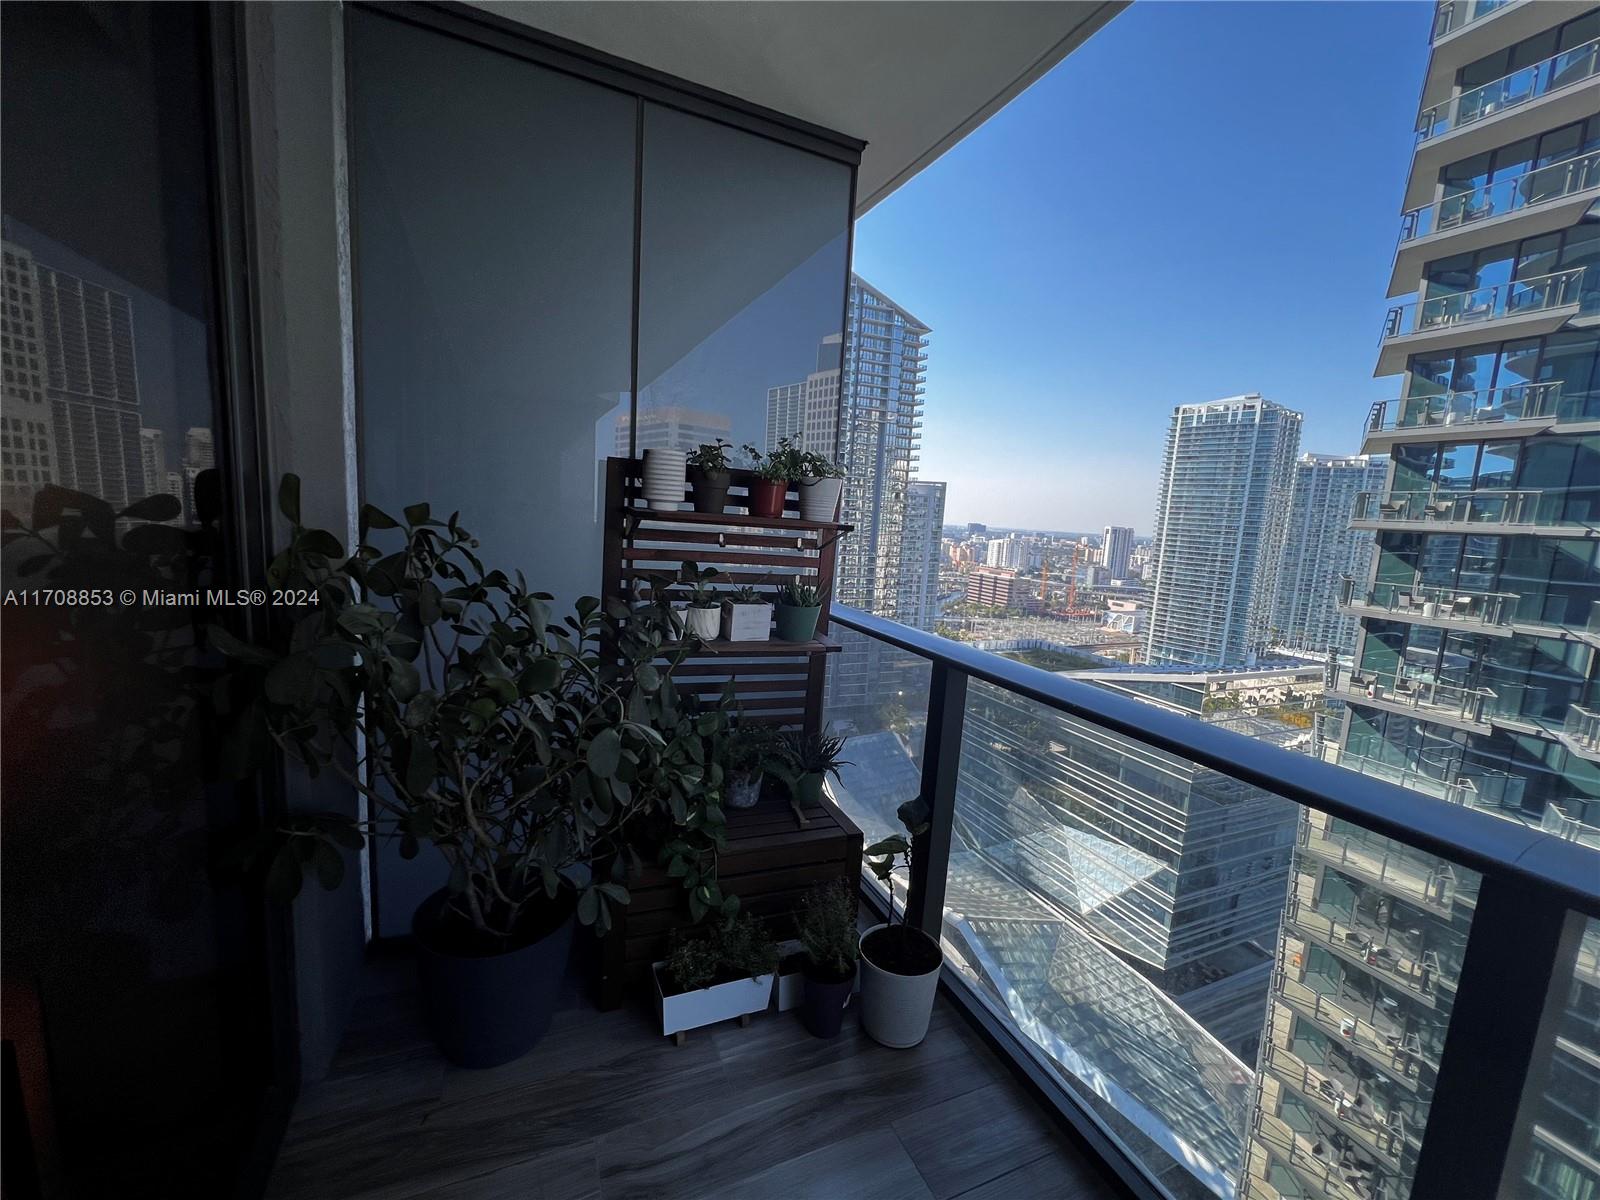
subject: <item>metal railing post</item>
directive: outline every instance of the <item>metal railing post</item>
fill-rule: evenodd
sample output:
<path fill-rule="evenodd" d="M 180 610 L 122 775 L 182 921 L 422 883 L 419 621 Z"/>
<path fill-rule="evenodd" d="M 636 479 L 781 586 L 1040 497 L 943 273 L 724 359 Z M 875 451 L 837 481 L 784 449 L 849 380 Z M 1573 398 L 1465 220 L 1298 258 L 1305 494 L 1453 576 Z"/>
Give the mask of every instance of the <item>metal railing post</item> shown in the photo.
<path fill-rule="evenodd" d="M 914 841 L 906 914 L 907 921 L 937 940 L 941 935 L 948 864 L 952 841 L 954 812 L 968 678 L 965 672 L 937 661 L 932 665 L 923 751 L 921 795 L 929 808 L 929 829 Z"/>
<path fill-rule="evenodd" d="M 1455 1200 L 1467 1196 L 1489 1196 L 1504 1173 L 1530 1081 L 1539 1079 L 1550 1061 L 1554 1022 L 1546 1018 L 1554 980 L 1570 976 L 1583 921 L 1551 892 L 1490 874 L 1480 884 L 1412 1187 L 1411 1200 Z"/>

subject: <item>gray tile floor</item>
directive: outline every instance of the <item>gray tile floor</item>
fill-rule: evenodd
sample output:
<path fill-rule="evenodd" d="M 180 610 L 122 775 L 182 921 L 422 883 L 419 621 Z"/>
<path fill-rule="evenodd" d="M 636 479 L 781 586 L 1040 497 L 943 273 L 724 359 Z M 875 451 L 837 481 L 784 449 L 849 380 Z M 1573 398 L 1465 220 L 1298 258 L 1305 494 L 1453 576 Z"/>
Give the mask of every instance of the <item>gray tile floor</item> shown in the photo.
<path fill-rule="evenodd" d="M 391 962 L 375 969 L 329 1077 L 304 1089 L 273 1177 L 270 1200 L 434 1197 L 449 1200 L 746 1200 L 881 1198 L 885 1200 L 1088 1200 L 1113 1194 L 1097 1173 L 1054 1128 L 956 1012 L 941 999 L 927 1041 L 909 1052 L 884 1049 L 861 1034 L 851 1013 L 838 1040 L 814 1040 L 792 1013 L 759 1015 L 747 1029 L 732 1022 L 692 1033 L 683 1048 L 660 1036 L 644 1011 L 597 1012 L 574 992 L 535 1052 L 503 1068 L 474 1072 L 447 1066 L 426 1041 L 409 987 L 409 963 Z"/>

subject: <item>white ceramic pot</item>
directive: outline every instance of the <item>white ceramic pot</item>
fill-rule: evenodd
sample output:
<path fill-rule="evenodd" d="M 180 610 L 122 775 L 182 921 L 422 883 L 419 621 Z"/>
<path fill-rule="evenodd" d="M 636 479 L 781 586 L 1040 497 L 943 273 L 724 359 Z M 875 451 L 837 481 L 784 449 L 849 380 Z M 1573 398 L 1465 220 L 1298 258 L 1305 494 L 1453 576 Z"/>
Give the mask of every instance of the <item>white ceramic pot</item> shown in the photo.
<path fill-rule="evenodd" d="M 803 520 L 829 522 L 835 520 L 839 507 L 843 483 L 843 478 L 806 478 L 797 481 L 796 487 L 799 498 L 800 514 Z"/>
<path fill-rule="evenodd" d="M 921 975 L 907 976 L 885 970 L 873 963 L 866 950 L 867 939 L 874 933 L 887 927 L 881 924 L 866 931 L 861 938 L 862 953 L 860 959 L 861 1023 L 866 1033 L 880 1043 L 893 1048 L 907 1048 L 917 1045 L 926 1035 L 936 994 L 943 958 L 942 948 L 923 932 L 915 931 L 939 952 L 940 965 Z"/>
<path fill-rule="evenodd" d="M 687 633 L 704 641 L 715 641 L 720 633 L 721 621 L 721 608 L 701 608 L 689 607 L 684 610 L 685 625 Z"/>
<path fill-rule="evenodd" d="M 667 996 L 663 990 L 661 975 L 665 963 L 654 963 L 656 1002 L 662 1025 L 662 1035 L 670 1035 L 722 1021 L 764 1011 L 768 1006 L 772 997 L 774 975 L 769 973 L 752 979 L 743 978 L 677 995 Z"/>
<path fill-rule="evenodd" d="M 685 451 L 651 448 L 644 452 L 642 494 L 652 509 L 681 510 L 685 501 L 687 481 L 687 456 Z"/>
<path fill-rule="evenodd" d="M 722 637 L 730 641 L 767 641 L 772 635 L 773 606 L 769 603 L 743 604 L 723 603 Z"/>

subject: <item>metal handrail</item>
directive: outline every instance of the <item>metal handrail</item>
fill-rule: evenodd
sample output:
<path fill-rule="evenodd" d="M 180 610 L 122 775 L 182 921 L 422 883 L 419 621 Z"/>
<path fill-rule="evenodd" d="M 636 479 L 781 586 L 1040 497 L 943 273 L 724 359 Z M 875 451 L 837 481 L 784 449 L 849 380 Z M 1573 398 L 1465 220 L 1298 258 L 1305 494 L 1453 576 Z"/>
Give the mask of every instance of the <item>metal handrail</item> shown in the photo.
<path fill-rule="evenodd" d="M 1417 122 L 1418 141 L 1425 141 L 1592 77 L 1600 66 L 1600 37 L 1449 98 L 1422 111 Z M 1576 65 L 1581 73 L 1557 81 L 1558 77 Z"/>
<path fill-rule="evenodd" d="M 1342 576 L 1338 603 L 1343 606 L 1373 608 L 1389 612 L 1484 626 L 1510 625 L 1520 597 L 1516 594 L 1451 588 L 1429 585 L 1380 582 L 1362 592 L 1358 592 L 1359 581 L 1349 576 Z"/>
<path fill-rule="evenodd" d="M 1415 395 L 1374 402 L 1369 412 L 1367 433 L 1393 432 L 1404 429 L 1426 429 L 1432 432 L 1444 427 L 1534 419 L 1557 415 L 1562 395 L 1562 381 L 1517 384 L 1487 389 L 1470 389 L 1427 395 Z"/>
<path fill-rule="evenodd" d="M 1564 518 L 1561 514 L 1573 497 L 1592 497 L 1600 501 L 1600 487 L 1546 488 L 1481 488 L 1456 491 L 1448 488 L 1433 487 L 1426 489 L 1358 492 L 1351 521 L 1435 522 L 1457 524 L 1471 523 L 1583 528 L 1590 521 Z M 1559 502 L 1553 507 L 1546 501 Z"/>
<path fill-rule="evenodd" d="M 1555 893 L 1569 906 L 1600 916 L 1600 877 L 1592 851 L 1485 813 L 1452 805 L 1418 805 L 1415 792 L 1078 680 L 1074 680 L 849 607 L 834 606 L 832 621 L 972 679 L 982 681 L 1109 731 L 1310 808 L 1317 809 L 1479 873 L 1498 875 Z"/>
<path fill-rule="evenodd" d="M 1436 331 L 1461 325 L 1561 307 L 1578 302 L 1579 285 L 1586 268 L 1580 266 L 1539 276 L 1411 301 L 1389 308 L 1381 341 L 1416 333 Z"/>
<path fill-rule="evenodd" d="M 1402 215 L 1400 244 L 1444 230 L 1460 228 L 1477 221 L 1503 215 L 1600 186 L 1600 151 L 1555 162 L 1483 185 L 1475 189 L 1446 196 L 1432 203 L 1412 209 Z M 1546 190 L 1552 181 L 1560 181 L 1554 190 Z"/>

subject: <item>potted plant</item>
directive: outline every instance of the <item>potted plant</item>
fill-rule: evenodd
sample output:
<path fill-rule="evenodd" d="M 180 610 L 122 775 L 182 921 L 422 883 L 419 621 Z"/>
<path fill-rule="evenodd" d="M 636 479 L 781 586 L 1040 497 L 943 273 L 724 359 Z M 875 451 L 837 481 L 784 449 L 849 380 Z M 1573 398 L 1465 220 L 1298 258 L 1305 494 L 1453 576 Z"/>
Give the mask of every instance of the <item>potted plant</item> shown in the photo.
<path fill-rule="evenodd" d="M 777 640 L 792 642 L 808 642 L 814 639 L 823 601 L 823 594 L 814 585 L 802 583 L 799 578 L 779 589 L 775 615 L 775 636 Z"/>
<path fill-rule="evenodd" d="M 635 824 L 703 786 L 706 746 L 720 738 L 725 721 L 681 704 L 669 675 L 685 652 L 671 646 L 676 628 L 667 595 L 632 608 L 584 597 L 562 624 L 554 623 L 549 596 L 482 564 L 457 516 L 435 519 L 426 504 L 408 506 L 399 521 L 367 505 L 360 512 L 360 543 L 348 559 L 332 534 L 300 524 L 297 479 L 288 475 L 280 490 L 280 508 L 293 526 L 289 544 L 268 569 L 271 587 L 316 595 L 262 645 L 246 644 L 213 624 L 208 639 L 231 663 L 211 695 L 230 724 L 218 754 L 237 779 L 266 767 L 274 748 L 314 772 L 330 771 L 365 797 L 371 814 L 363 820 L 338 812 L 298 814 L 238 851 L 245 869 L 260 872 L 269 895 L 291 900 L 309 873 L 331 890 L 343 879 L 346 855 L 374 837 L 394 841 L 406 859 L 430 842 L 448 869 L 448 884 L 422 902 L 413 919 L 420 995 L 428 1029 L 449 1060 L 467 1067 L 498 1066 L 530 1050 L 549 1021 L 563 976 L 574 922 L 606 930 L 613 905 L 627 904 L 625 839 Z"/>
<path fill-rule="evenodd" d="M 676 511 L 681 510 L 684 499 L 687 455 L 683 450 L 651 448 L 644 452 L 642 470 L 642 495 L 651 509 Z"/>
<path fill-rule="evenodd" d="M 724 594 L 722 598 L 722 636 L 726 641 L 767 641 L 772 635 L 773 604 L 752 586 L 744 585 Z"/>
<path fill-rule="evenodd" d="M 699 570 L 691 563 L 685 562 L 681 576 L 688 597 L 686 606 L 682 613 L 686 634 L 707 642 L 715 640 L 720 632 L 722 612 L 721 595 L 712 585 L 719 572 L 711 568 Z"/>
<path fill-rule="evenodd" d="M 830 1038 L 838 1034 L 856 975 L 859 941 L 856 922 L 856 899 L 853 887 L 841 879 L 813 889 L 807 894 L 799 925 L 799 938 L 805 950 L 803 1020 L 809 1032 L 818 1037 Z"/>
<path fill-rule="evenodd" d="M 688 478 L 693 498 L 694 512 L 720 515 L 725 510 L 731 478 L 731 471 L 726 452 L 731 444 L 718 437 L 714 443 L 702 443 L 687 455 Z"/>
<path fill-rule="evenodd" d="M 736 1017 L 747 1024 L 749 1015 L 766 1009 L 770 1001 L 779 952 L 759 921 L 744 911 L 717 924 L 688 933 L 676 933 L 668 959 L 654 964 L 657 1004 L 663 1035 L 674 1036 L 682 1046 L 686 1031 Z"/>
<path fill-rule="evenodd" d="M 899 865 L 910 871 L 914 839 L 928 829 L 928 809 L 920 798 L 903 803 L 897 811 L 907 833 L 882 839 L 863 851 L 875 876 L 889 889 L 889 920 L 866 931 L 860 938 L 862 1028 L 875 1040 L 894 1049 L 917 1045 L 926 1035 L 944 956 L 939 942 L 921 930 L 895 920 L 893 874 Z"/>
<path fill-rule="evenodd" d="M 801 517 L 808 521 L 833 522 L 838 514 L 845 472 L 823 455 L 813 452 L 804 452 L 799 458 L 799 472 L 796 482 Z"/>
<path fill-rule="evenodd" d="M 768 455 L 748 443 L 742 447 L 745 453 L 750 459 L 756 478 L 749 486 L 749 506 L 751 515 L 768 518 L 780 518 L 784 516 L 790 482 L 798 475 L 802 454 L 791 438 L 783 437 L 778 440 L 777 447 Z"/>
<path fill-rule="evenodd" d="M 789 786 L 796 815 L 805 824 L 804 807 L 820 804 L 826 774 L 832 774 L 838 780 L 840 767 L 852 764 L 841 757 L 847 739 L 825 730 L 818 732 L 790 731 L 784 735 L 780 772 Z"/>
<path fill-rule="evenodd" d="M 729 807 L 743 809 L 753 807 L 758 802 L 764 778 L 776 752 L 776 734 L 768 727 L 740 722 L 729 733 L 724 744 L 724 778 L 726 782 L 726 802 Z"/>

